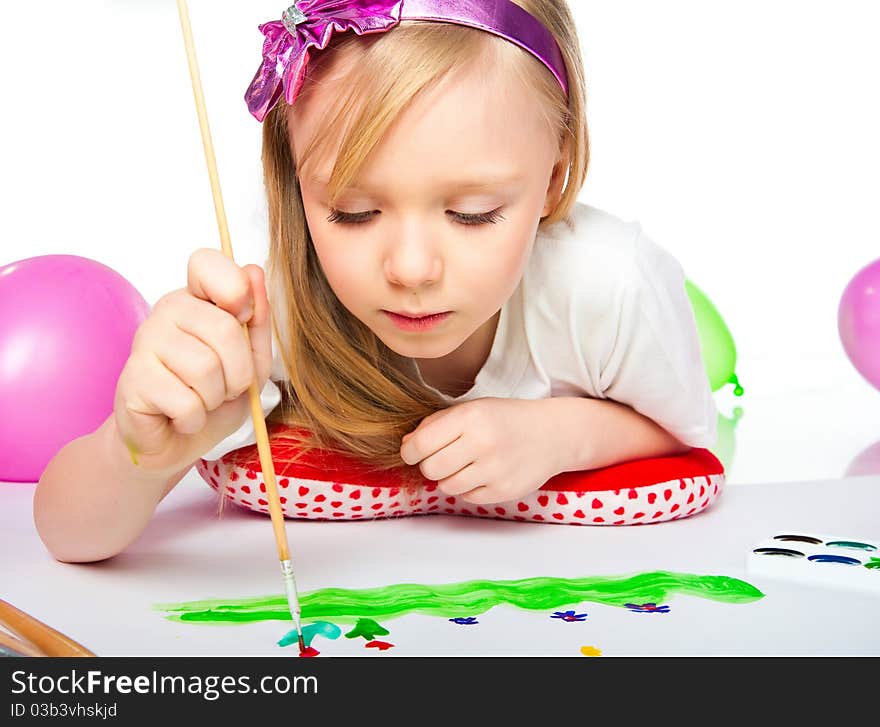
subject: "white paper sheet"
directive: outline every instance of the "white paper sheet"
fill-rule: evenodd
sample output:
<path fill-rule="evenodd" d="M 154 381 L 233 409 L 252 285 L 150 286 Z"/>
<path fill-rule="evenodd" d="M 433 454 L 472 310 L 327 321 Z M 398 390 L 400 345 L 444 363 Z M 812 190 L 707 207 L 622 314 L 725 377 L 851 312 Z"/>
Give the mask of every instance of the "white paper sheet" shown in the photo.
<path fill-rule="evenodd" d="M 327 587 L 368 588 L 399 583 L 441 584 L 477 579 L 503 580 L 544 576 L 564 578 L 637 574 L 658 570 L 741 578 L 766 594 L 752 603 L 732 604 L 681 594 L 668 597 L 669 613 L 636 613 L 624 607 L 585 602 L 559 608 L 587 614 L 585 621 L 569 622 L 552 618 L 552 611 L 528 611 L 504 604 L 475 615 L 478 624 L 460 626 L 443 617 L 413 614 L 378 621 L 391 632 L 378 638 L 395 646 L 385 651 L 365 647 L 365 638 L 315 639 L 313 645 L 322 655 L 567 655 L 580 657 L 581 646 L 592 646 L 604 655 L 880 654 L 880 632 L 875 618 L 880 599 L 869 593 L 755 576 L 746 569 L 751 547 L 785 528 L 877 539 L 880 534 L 880 476 L 820 482 L 729 486 L 715 508 L 689 519 L 643 526 L 606 527 L 536 524 L 445 516 L 430 516 L 367 522 L 288 522 L 287 528 L 300 594 Z M 57 563 L 44 548 L 35 531 L 31 513 L 33 484 L 0 484 L 0 510 L 2 597 L 84 644 L 99 655 L 296 655 L 296 646 L 280 647 L 276 644 L 293 626 L 289 620 L 236 625 L 181 624 L 167 619 L 153 605 L 194 600 L 250 598 L 281 593 L 282 584 L 270 518 L 230 507 L 219 521 L 215 515 L 215 494 L 192 472 L 161 504 L 145 533 L 124 553 L 100 564 L 78 565 Z M 352 625 L 340 623 L 344 635 Z"/>

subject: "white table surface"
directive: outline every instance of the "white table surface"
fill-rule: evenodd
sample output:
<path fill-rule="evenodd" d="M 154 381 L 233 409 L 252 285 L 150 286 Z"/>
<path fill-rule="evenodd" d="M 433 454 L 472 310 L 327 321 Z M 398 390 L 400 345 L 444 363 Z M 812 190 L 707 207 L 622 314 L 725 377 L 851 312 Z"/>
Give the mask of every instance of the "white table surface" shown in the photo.
<path fill-rule="evenodd" d="M 713 509 L 686 520 L 631 527 L 589 527 L 511 522 L 448 516 L 429 516 L 366 522 L 290 522 L 286 525 L 301 594 L 326 587 L 364 588 L 400 583 L 440 584 L 482 578 L 497 580 L 547 576 L 571 578 L 642 573 L 656 570 L 737 577 L 758 587 L 766 596 L 752 603 L 732 604 L 677 593 L 668 598 L 669 614 L 637 614 L 620 607 L 587 602 L 565 606 L 589 614 L 585 622 L 565 623 L 545 613 L 501 605 L 477 615 L 478 626 L 459 626 L 442 617 L 411 614 L 380 622 L 392 632 L 380 638 L 395 645 L 385 652 L 365 648 L 363 639 L 314 640 L 322 655 L 579 655 L 581 646 L 594 646 L 606 656 L 651 654 L 796 655 L 880 654 L 879 596 L 862 590 L 814 585 L 757 576 L 746 569 L 747 556 L 758 541 L 784 531 L 878 540 L 880 533 L 880 476 L 862 476 L 836 480 L 728 487 Z M 281 593 L 281 582 L 270 518 L 229 507 L 218 521 L 213 493 L 192 471 L 162 503 L 144 534 L 122 554 L 105 562 L 83 565 L 58 563 L 44 549 L 32 523 L 32 484 L 0 483 L 1 597 L 74 638 L 99 655 L 293 655 L 295 647 L 279 648 L 276 643 L 292 626 L 291 622 L 271 621 L 239 625 L 185 624 L 167 620 L 154 604 L 217 598 L 232 600 Z"/>

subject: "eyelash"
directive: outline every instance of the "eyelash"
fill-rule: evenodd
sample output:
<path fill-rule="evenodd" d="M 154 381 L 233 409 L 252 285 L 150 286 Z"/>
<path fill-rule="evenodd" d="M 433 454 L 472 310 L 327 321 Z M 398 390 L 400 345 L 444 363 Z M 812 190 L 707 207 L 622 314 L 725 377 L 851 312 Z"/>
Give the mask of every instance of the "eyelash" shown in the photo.
<path fill-rule="evenodd" d="M 452 211 L 446 211 L 460 224 L 466 226 L 476 226 L 488 224 L 494 224 L 506 218 L 500 213 L 500 207 L 486 213 L 470 214 L 465 214 Z M 327 218 L 329 222 L 347 225 L 363 224 L 369 221 L 374 215 L 373 211 L 354 213 L 348 213 L 333 209 Z"/>

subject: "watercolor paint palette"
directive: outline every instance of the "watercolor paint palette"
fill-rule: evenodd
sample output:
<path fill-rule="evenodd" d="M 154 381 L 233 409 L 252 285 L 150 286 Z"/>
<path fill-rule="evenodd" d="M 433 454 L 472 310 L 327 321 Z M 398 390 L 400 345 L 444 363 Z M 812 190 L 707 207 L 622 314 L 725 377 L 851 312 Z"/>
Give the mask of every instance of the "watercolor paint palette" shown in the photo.
<path fill-rule="evenodd" d="M 748 556 L 748 570 L 752 573 L 773 578 L 799 581 L 807 584 L 867 590 L 880 595 L 880 540 L 824 535 L 794 531 L 781 531 L 771 537 L 755 545 Z"/>

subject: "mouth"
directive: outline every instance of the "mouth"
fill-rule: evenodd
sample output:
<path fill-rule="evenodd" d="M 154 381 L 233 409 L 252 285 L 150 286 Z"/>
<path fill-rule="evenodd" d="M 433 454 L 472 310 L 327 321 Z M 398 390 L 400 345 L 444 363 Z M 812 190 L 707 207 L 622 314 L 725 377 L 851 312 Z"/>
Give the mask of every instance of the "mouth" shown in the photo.
<path fill-rule="evenodd" d="M 451 311 L 427 312 L 421 312 L 421 313 L 402 311 L 386 311 L 385 312 L 401 317 L 413 319 L 415 320 L 433 317 L 443 315 Z"/>
<path fill-rule="evenodd" d="M 399 328 L 406 330 L 413 330 L 418 331 L 431 329 L 441 324 L 451 315 L 451 311 L 417 314 L 398 312 L 383 310 L 382 312 Z"/>

